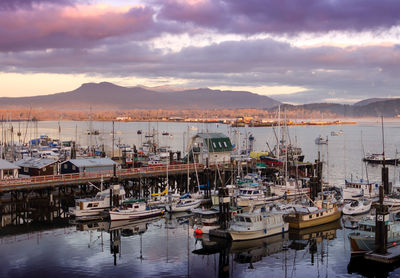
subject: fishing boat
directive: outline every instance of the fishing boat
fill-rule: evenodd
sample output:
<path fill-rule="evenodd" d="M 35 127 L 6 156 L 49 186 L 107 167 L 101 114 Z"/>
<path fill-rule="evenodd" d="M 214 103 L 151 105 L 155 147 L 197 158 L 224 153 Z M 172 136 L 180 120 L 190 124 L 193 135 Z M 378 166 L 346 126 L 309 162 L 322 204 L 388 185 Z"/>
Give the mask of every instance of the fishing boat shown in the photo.
<path fill-rule="evenodd" d="M 208 234 L 210 230 L 217 229 L 220 227 L 218 214 L 219 214 L 219 211 L 215 209 L 202 209 L 196 208 L 191 210 L 194 215 L 194 219 L 195 223 L 193 227 L 194 231 L 196 235 Z"/>
<path fill-rule="evenodd" d="M 120 207 L 113 210 L 109 212 L 110 218 L 112 221 L 119 220 L 129 220 L 140 219 L 158 216 L 163 214 L 165 210 L 158 208 L 153 208 L 149 206 L 144 199 L 139 199 L 135 200 L 130 200 L 124 201 Z"/>
<path fill-rule="evenodd" d="M 171 212 L 180 212 L 189 211 L 192 209 L 199 207 L 201 203 L 201 200 L 197 199 L 187 198 L 183 199 L 181 199 L 177 202 L 175 202 L 171 204 L 166 204 L 165 209 L 166 207 L 166 211 Z"/>
<path fill-rule="evenodd" d="M 280 213 L 263 212 L 259 212 L 245 213 L 240 214 L 236 214 L 230 224 L 228 231 L 233 241 L 255 239 L 270 236 L 277 234 L 283 233 L 288 231 L 289 227 L 288 223 L 285 223 L 283 219 L 283 215 Z"/>
<path fill-rule="evenodd" d="M 116 195 L 121 202 L 125 199 L 125 189 L 118 184 L 111 186 L 111 190 L 109 189 L 103 190 L 97 193 L 95 197 L 92 198 L 78 199 L 75 202 L 75 207 L 69 207 L 69 213 L 70 215 L 83 220 L 94 216 L 98 216 L 102 213 L 110 209 L 111 205 L 110 191 L 112 191 L 112 195 L 114 196 Z"/>
<path fill-rule="evenodd" d="M 325 140 L 320 134 L 315 140 L 315 144 L 320 145 L 328 144 L 328 139 L 327 136 Z"/>
<path fill-rule="evenodd" d="M 279 196 L 284 196 L 288 197 L 301 195 L 308 194 L 310 193 L 310 189 L 307 185 L 307 180 L 305 179 L 294 179 L 290 178 L 292 179 L 282 179 L 277 181 L 274 185 L 270 185 L 270 191 L 272 195 Z"/>
<path fill-rule="evenodd" d="M 368 213 L 371 209 L 372 201 L 368 199 L 363 199 L 359 200 L 353 200 L 349 203 L 343 206 L 342 213 L 346 215 L 358 215 Z"/>
<path fill-rule="evenodd" d="M 161 135 L 165 136 L 169 136 L 170 135 L 169 132 L 165 131 L 161 133 L 163 134 Z"/>
<path fill-rule="evenodd" d="M 290 213 L 284 217 L 284 220 L 289 223 L 290 228 L 299 229 L 307 228 L 324 224 L 332 222 L 338 220 L 341 216 L 341 211 L 337 207 L 336 203 L 326 200 L 322 202 L 322 207 L 294 207 L 294 212 Z"/>
<path fill-rule="evenodd" d="M 350 245 L 352 253 L 361 253 L 375 250 L 375 228 L 376 222 L 375 218 L 369 217 L 370 218 L 365 218 L 360 221 L 358 225 L 358 229 L 354 232 L 349 234 Z M 391 221 L 388 221 L 387 228 L 387 244 L 391 245 L 395 242 L 400 241 L 400 223 Z"/>
<path fill-rule="evenodd" d="M 345 180 L 345 186 L 343 189 L 343 199 L 346 200 L 352 200 L 356 199 L 363 198 L 363 197 L 371 199 L 372 198 L 378 197 L 379 193 L 378 184 L 373 182 L 364 181 L 362 178 L 359 182 L 355 181 L 356 182 Z"/>

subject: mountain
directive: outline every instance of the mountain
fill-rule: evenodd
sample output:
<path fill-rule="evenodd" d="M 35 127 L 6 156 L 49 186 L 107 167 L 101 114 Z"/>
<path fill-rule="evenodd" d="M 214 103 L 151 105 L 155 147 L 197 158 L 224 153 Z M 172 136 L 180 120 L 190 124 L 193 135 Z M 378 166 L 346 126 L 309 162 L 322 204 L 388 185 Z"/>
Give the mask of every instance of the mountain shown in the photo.
<path fill-rule="evenodd" d="M 158 87 L 155 91 L 147 87 L 124 87 L 106 82 L 101 83 L 87 83 L 72 91 L 40 96 L 12 98 L 0 98 L 0 102 L 3 106 L 14 107 L 53 108 L 51 109 L 74 110 L 87 109 L 91 106 L 94 109 L 115 110 L 144 109 L 224 109 L 247 108 L 256 108 L 263 109 L 273 107 L 280 103 L 268 97 L 244 91 L 230 91 L 212 90 L 207 88 L 179 91 L 172 89 L 168 91 L 165 86 L 161 93 Z"/>
<path fill-rule="evenodd" d="M 359 102 L 352 105 L 332 103 L 315 103 L 300 105 L 289 105 L 287 104 L 281 105 L 281 109 L 285 109 L 288 111 L 306 111 L 310 114 L 314 111 L 330 114 L 334 114 L 338 116 L 353 117 L 378 117 L 376 116 L 394 117 L 400 114 L 400 98 L 376 98 L 374 99 L 367 99 Z M 268 109 L 268 110 L 272 111 L 276 110 L 276 107 Z"/>
<path fill-rule="evenodd" d="M 390 100 L 390 98 L 369 98 L 371 99 L 366 99 L 353 104 L 355 106 L 362 106 L 377 102 L 383 101 Z"/>

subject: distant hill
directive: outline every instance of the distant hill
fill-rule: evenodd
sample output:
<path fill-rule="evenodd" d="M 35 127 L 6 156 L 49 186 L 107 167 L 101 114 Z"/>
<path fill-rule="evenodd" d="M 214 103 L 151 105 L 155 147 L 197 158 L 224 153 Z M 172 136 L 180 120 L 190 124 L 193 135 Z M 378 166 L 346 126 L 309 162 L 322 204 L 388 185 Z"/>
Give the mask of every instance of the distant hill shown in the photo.
<path fill-rule="evenodd" d="M 306 111 L 310 112 L 315 111 L 326 113 L 336 114 L 337 116 L 354 117 L 375 117 L 377 116 L 394 117 L 400 113 L 400 98 L 376 98 L 374 99 L 369 99 L 356 103 L 352 105 L 332 103 L 316 103 L 300 105 L 289 105 L 287 104 L 281 105 L 281 109 L 285 109 L 288 111 Z M 267 109 L 271 111 L 276 110 L 276 107 Z"/>
<path fill-rule="evenodd" d="M 369 98 L 371 99 L 366 99 L 353 104 L 355 106 L 362 106 L 377 102 L 382 101 L 390 100 L 390 98 Z"/>
<path fill-rule="evenodd" d="M 135 109 L 217 109 L 254 108 L 263 109 L 272 107 L 278 105 L 279 102 L 268 97 L 244 91 L 230 91 L 212 90 L 207 88 L 190 90 L 179 91 L 165 87 L 160 92 L 160 88 L 153 89 L 146 87 L 124 87 L 106 82 L 100 83 L 87 83 L 72 91 L 40 96 L 12 98 L 0 98 L 1 106 L 16 107 L 50 108 L 54 109 L 71 110 L 87 109 L 91 106 L 94 109 L 124 110 Z"/>

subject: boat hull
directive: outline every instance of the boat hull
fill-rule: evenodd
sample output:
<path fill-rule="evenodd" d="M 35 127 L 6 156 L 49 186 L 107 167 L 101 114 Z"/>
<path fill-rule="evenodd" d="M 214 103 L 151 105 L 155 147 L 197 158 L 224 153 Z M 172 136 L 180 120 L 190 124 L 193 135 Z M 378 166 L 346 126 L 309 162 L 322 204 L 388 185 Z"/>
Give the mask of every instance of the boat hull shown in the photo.
<path fill-rule="evenodd" d="M 182 212 L 189 211 L 192 209 L 199 207 L 201 203 L 201 200 L 197 200 L 190 204 L 179 206 L 175 204 L 169 205 L 171 204 L 166 205 L 166 210 L 169 212 Z"/>
<path fill-rule="evenodd" d="M 237 231 L 229 230 L 229 232 L 233 241 L 248 240 L 261 238 L 270 236 L 286 232 L 288 231 L 289 225 L 285 223 L 281 226 L 254 231 Z"/>
<path fill-rule="evenodd" d="M 131 212 L 115 211 L 111 211 L 109 212 L 111 221 L 126 220 L 137 219 L 141 219 L 153 217 L 158 216 L 163 214 L 165 212 L 161 209 L 151 209 L 153 210 L 149 210 L 137 212 Z"/>
<path fill-rule="evenodd" d="M 295 229 L 302 229 L 325 224 L 338 220 L 341 216 L 341 211 L 337 210 L 334 213 L 314 219 L 306 220 L 300 220 L 300 221 L 296 218 L 291 217 L 287 217 L 286 216 L 285 221 L 289 223 L 289 227 Z"/>

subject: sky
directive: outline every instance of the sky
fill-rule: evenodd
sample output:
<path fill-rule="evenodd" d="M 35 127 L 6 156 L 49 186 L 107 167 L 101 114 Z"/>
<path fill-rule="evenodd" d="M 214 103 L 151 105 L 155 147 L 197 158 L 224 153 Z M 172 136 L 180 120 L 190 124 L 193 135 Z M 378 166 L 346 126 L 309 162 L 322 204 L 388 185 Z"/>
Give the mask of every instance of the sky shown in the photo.
<path fill-rule="evenodd" d="M 77 89 L 82 83 L 107 81 L 124 86 L 161 86 L 166 85 L 184 88 L 205 88 L 235 90 L 244 90 L 268 96 L 280 101 L 297 104 L 319 102 L 354 103 L 360 100 L 375 97 L 400 97 L 400 1 L 394 0 L 170 0 L 0 0 L 0 96 L 13 97 L 55 93 Z"/>

